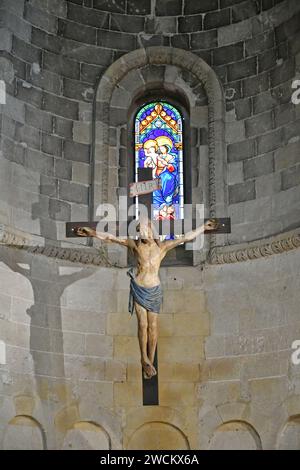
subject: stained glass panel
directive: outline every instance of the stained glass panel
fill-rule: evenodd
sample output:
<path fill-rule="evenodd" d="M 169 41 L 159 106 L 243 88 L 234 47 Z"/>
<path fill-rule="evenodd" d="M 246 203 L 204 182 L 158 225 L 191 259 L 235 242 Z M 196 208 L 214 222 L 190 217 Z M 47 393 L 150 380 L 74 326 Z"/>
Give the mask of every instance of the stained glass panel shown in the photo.
<path fill-rule="evenodd" d="M 157 178 L 161 178 L 161 189 L 154 191 L 152 195 L 153 212 L 152 217 L 157 220 L 180 219 L 184 219 L 184 193 L 183 160 L 182 119 L 180 112 L 172 105 L 163 101 L 155 101 L 143 106 L 138 113 L 135 120 L 135 176 L 137 182 L 137 168 L 152 168 L 153 179 Z"/>

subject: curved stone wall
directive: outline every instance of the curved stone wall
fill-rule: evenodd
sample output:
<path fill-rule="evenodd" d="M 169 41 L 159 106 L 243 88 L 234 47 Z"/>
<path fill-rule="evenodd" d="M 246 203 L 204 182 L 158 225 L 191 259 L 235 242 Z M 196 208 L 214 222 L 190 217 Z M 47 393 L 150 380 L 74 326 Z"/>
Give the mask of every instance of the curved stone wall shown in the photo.
<path fill-rule="evenodd" d="M 168 429 L 176 447 L 199 449 L 228 447 L 233 435 L 236 448 L 299 448 L 299 365 L 292 363 L 293 342 L 300 339 L 299 307 L 299 233 L 293 232 L 299 225 L 299 107 L 291 103 L 292 81 L 299 76 L 299 1 L 169 0 L 164 1 L 136 0 L 26 0 L 2 0 L 0 10 L 0 100 L 7 100 L 1 107 L 0 204 L 1 242 L 13 245 L 43 245 L 26 250 L 0 245 L 0 448 L 145 448 L 148 429 Z M 160 321 L 159 355 L 160 407 L 141 406 L 141 376 L 135 318 L 127 317 L 128 281 L 125 270 L 102 266 L 102 255 L 94 250 L 78 250 L 87 240 L 65 239 L 65 221 L 88 219 L 94 182 L 95 198 L 101 177 L 101 158 L 96 160 L 95 182 L 91 171 L 96 144 L 106 144 L 99 128 L 93 133 L 93 124 L 104 119 L 94 103 L 102 80 L 128 52 L 151 56 L 152 46 L 179 49 L 183 62 L 191 52 L 206 62 L 219 81 L 222 98 L 218 103 L 224 112 L 214 124 L 224 129 L 223 137 L 211 135 L 224 160 L 216 166 L 223 190 L 215 212 L 220 217 L 225 209 L 232 220 L 232 233 L 217 243 L 229 245 L 213 256 L 217 266 L 162 268 L 161 275 L 166 294 Z M 117 124 L 109 121 L 107 143 L 113 148 L 111 173 L 114 188 L 125 186 L 124 155 L 130 150 Z M 172 77 L 168 63 L 163 70 L 193 100 L 207 109 L 206 95 L 185 69 Z M 194 115 L 196 132 L 191 132 L 191 144 L 203 170 L 210 118 L 202 125 Z M 144 86 L 160 76 L 159 64 L 146 65 Z M 288 231 L 288 238 L 262 240 Z M 18 237 L 5 232 L 5 226 L 20 232 Z M 261 247 L 249 248 L 248 243 L 260 239 Z M 116 104 L 122 90 L 112 96 Z"/>
<path fill-rule="evenodd" d="M 142 403 L 141 374 L 136 319 L 128 314 L 128 283 L 125 269 L 90 267 L 0 246 L 1 257 L 0 332 L 5 351 L 0 356 L 0 447 L 65 448 L 107 448 L 118 449 L 179 446 L 192 449 L 225 448 L 231 445 L 236 448 L 297 448 L 299 441 L 300 390 L 299 386 L 300 366 L 292 361 L 294 340 L 300 340 L 299 303 L 300 286 L 298 273 L 300 250 L 296 250 L 243 263 L 217 266 L 208 265 L 205 269 L 189 267 L 162 268 L 161 275 L 164 291 L 164 302 L 159 321 L 158 357 L 159 361 L 159 407 L 144 407 Z M 148 434 L 153 427 L 159 431 L 168 430 L 169 444 L 162 438 L 158 441 L 149 441 Z"/>
<path fill-rule="evenodd" d="M 203 58 L 216 72 L 222 84 L 226 100 L 226 123 L 227 168 L 223 177 L 227 186 L 225 201 L 234 227 L 227 243 L 234 244 L 254 240 L 294 229 L 299 223 L 299 141 L 298 107 L 291 102 L 292 84 L 298 73 L 299 37 L 299 2 L 292 0 L 279 1 L 269 0 L 236 2 L 219 0 L 200 2 L 177 0 L 163 2 L 137 1 L 78 1 L 15 0 L 2 2 L 1 17 L 1 78 L 6 84 L 6 104 L 1 106 L 2 119 L 1 156 L 1 221 L 18 229 L 54 240 L 66 241 L 64 230 L 66 220 L 87 220 L 92 179 L 90 172 L 93 115 L 92 104 L 100 78 L 109 66 L 127 52 L 146 47 L 164 45 L 191 51 Z M 203 133 L 198 144 L 205 144 Z M 82 238 L 75 243 L 87 244 Z M 114 130 L 112 125 L 111 137 L 113 141 Z"/>

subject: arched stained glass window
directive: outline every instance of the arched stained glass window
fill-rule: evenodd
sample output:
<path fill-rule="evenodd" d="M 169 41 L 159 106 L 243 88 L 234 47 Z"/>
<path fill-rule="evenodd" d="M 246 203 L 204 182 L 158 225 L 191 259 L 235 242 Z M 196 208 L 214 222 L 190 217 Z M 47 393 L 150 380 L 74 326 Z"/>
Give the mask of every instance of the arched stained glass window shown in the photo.
<path fill-rule="evenodd" d="M 136 116 L 135 123 L 135 180 L 137 181 L 138 168 L 152 168 L 153 179 L 160 178 L 161 182 L 161 189 L 157 190 L 152 193 L 152 205 L 153 209 L 152 218 L 156 220 L 180 219 L 184 219 L 184 192 L 183 159 L 182 117 L 179 111 L 173 106 L 167 102 L 163 101 L 154 101 L 143 106 Z"/>

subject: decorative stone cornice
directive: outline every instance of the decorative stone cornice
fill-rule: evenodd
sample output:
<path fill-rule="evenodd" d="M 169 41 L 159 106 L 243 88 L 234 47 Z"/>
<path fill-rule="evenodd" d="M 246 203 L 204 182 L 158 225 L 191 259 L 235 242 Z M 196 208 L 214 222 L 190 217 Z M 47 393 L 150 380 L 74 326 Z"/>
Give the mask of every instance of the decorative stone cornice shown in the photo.
<path fill-rule="evenodd" d="M 0 244 L 3 245 L 12 246 L 20 248 L 22 248 L 26 245 L 31 245 L 33 240 L 31 239 L 34 237 L 30 235 L 20 231 L 13 229 L 3 224 L 0 224 Z"/>
<path fill-rule="evenodd" d="M 300 247 L 300 229 L 296 229 L 295 231 L 289 232 L 273 237 L 266 239 L 257 240 L 244 244 L 235 245 L 213 248 L 210 253 L 210 264 L 223 264 L 234 263 L 262 258 L 292 250 Z"/>
<path fill-rule="evenodd" d="M 42 237 L 25 233 L 2 224 L 0 226 L 0 245 L 6 246 L 19 249 L 23 249 L 30 253 L 43 255 L 49 257 L 72 262 L 100 266 L 114 266 L 107 258 L 105 246 L 99 246 L 99 248 L 83 247 L 79 247 L 74 244 L 74 247 L 60 245 L 65 242 L 47 240 Z"/>
<path fill-rule="evenodd" d="M 60 246 L 61 242 L 50 241 L 38 236 L 25 233 L 1 224 L 0 227 L 0 245 L 26 250 L 28 253 L 35 254 L 72 262 L 90 265 L 112 267 L 122 267 L 109 261 L 107 256 L 106 247 L 101 245 L 97 248 L 85 247 L 79 247 L 74 244 L 74 247 L 66 246 Z M 234 263 L 262 258 L 296 249 L 300 247 L 300 228 L 268 239 L 258 240 L 244 244 L 234 245 L 212 248 L 210 252 L 209 260 L 210 264 L 227 264 Z"/>
<path fill-rule="evenodd" d="M 105 250 L 101 248 L 98 250 L 89 247 L 83 248 L 58 247 L 48 245 L 44 247 L 40 246 L 34 247 L 30 247 L 29 252 L 33 254 L 41 254 L 50 257 L 77 263 L 99 266 L 114 266 L 107 258 L 105 254 Z"/>

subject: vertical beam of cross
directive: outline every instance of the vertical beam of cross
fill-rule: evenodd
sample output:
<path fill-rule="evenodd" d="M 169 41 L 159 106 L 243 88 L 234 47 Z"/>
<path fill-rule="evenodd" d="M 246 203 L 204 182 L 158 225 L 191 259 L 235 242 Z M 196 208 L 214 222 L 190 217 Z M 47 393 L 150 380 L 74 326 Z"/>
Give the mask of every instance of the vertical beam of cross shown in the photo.
<path fill-rule="evenodd" d="M 143 405 L 148 406 L 159 405 L 158 375 L 158 369 L 157 346 L 156 348 L 154 360 L 154 366 L 157 372 L 157 374 L 150 379 L 145 379 L 142 375 L 143 379 Z M 137 196 L 138 198 L 138 204 L 141 205 L 143 204 L 147 209 L 148 214 L 148 218 L 151 219 L 151 211 L 152 197 L 152 193 Z M 152 168 L 138 168 L 138 181 L 147 181 L 152 180 Z"/>

